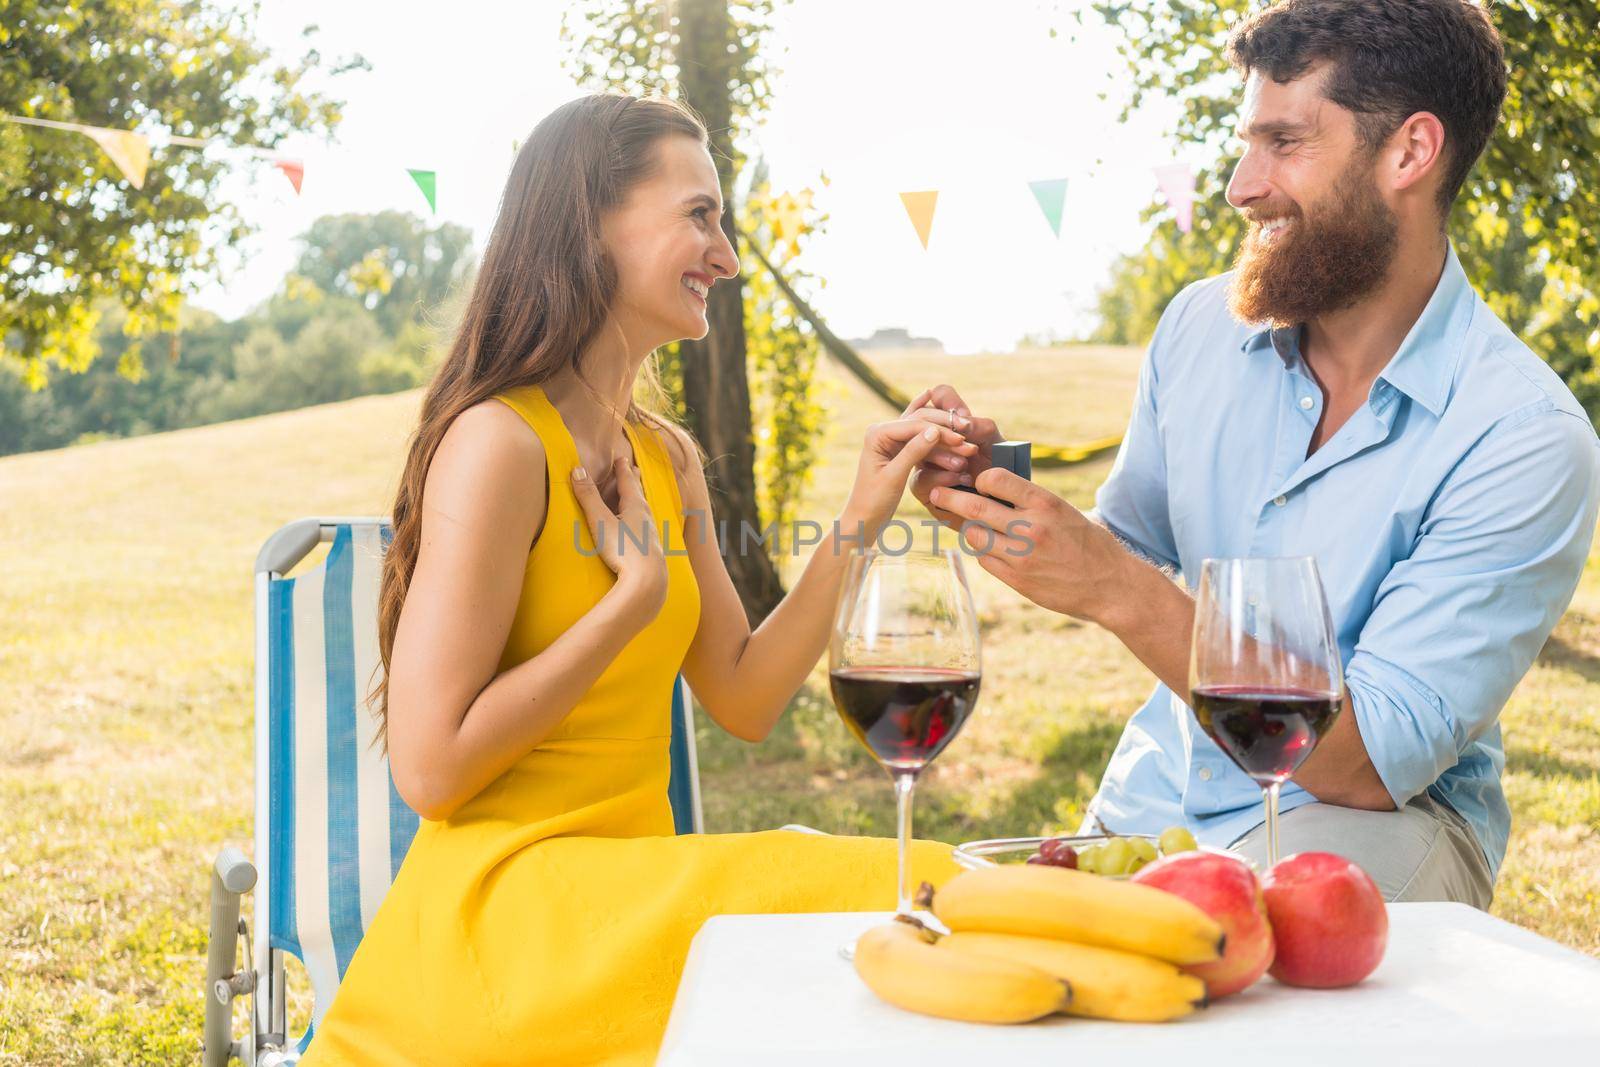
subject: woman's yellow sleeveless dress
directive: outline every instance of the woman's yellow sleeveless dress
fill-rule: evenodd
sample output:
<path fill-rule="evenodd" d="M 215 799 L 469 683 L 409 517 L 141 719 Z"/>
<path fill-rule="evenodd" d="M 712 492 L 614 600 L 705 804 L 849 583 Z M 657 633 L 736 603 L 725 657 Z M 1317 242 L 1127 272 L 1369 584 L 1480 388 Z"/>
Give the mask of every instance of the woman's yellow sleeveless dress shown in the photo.
<path fill-rule="evenodd" d="M 671 460 L 654 430 L 626 428 L 656 524 L 669 519 L 669 593 L 661 613 L 630 643 L 551 735 L 445 822 L 424 821 L 302 1062 L 307 1067 L 355 1064 L 472 1067 L 479 1065 L 650 1063 L 661 1040 L 689 942 L 704 920 L 715 914 L 893 909 L 896 853 L 891 840 L 821 836 L 786 832 L 675 836 L 668 796 L 671 689 L 699 624 L 700 594 L 682 541 L 683 507 Z M 536 385 L 498 396 L 521 415 L 540 437 L 548 456 L 549 501 L 547 521 L 528 558 L 515 619 L 498 669 L 503 671 L 539 653 L 594 605 L 615 580 L 599 556 L 567 477 L 578 461 L 576 446 L 556 410 Z M 939 884 L 956 871 L 944 846 L 919 841 L 914 854 L 915 877 Z M 839 981 L 858 980 L 841 960 Z"/>

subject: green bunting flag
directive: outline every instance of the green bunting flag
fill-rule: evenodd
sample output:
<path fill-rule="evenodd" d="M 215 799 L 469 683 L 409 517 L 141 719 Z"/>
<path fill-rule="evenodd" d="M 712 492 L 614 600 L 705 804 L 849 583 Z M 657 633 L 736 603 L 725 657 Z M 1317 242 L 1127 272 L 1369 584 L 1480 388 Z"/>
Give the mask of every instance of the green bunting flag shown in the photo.
<path fill-rule="evenodd" d="M 1059 238 L 1067 183 L 1067 179 L 1055 179 L 1030 182 L 1029 187 L 1051 227 L 1054 234 Z"/>
<path fill-rule="evenodd" d="M 436 172 L 430 170 L 408 169 L 408 172 L 424 195 L 430 206 L 430 212 L 436 214 Z"/>

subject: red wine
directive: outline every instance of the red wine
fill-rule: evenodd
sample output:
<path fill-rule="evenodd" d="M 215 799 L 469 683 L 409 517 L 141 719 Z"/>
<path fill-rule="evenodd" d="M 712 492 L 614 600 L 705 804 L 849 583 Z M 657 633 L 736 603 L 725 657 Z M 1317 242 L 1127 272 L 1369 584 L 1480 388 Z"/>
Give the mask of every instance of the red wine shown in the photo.
<path fill-rule="evenodd" d="M 830 671 L 832 696 L 848 728 L 889 769 L 917 770 L 937 756 L 956 735 L 972 710 L 980 688 L 979 673 L 933 668 L 855 667 Z"/>
<path fill-rule="evenodd" d="M 1298 768 L 1334 720 L 1342 701 L 1326 693 L 1294 689 L 1239 686 L 1206 686 L 1192 691 L 1192 706 L 1201 725 L 1216 744 L 1248 775 L 1261 784 L 1287 779 Z"/>

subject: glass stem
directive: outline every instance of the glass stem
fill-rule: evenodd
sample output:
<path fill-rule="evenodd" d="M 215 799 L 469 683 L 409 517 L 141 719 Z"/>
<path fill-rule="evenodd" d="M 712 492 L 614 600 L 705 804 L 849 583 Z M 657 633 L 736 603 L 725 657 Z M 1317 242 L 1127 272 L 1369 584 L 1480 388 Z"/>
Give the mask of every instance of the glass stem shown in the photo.
<path fill-rule="evenodd" d="M 1277 864 L 1279 857 L 1278 828 L 1278 814 L 1280 783 L 1273 782 L 1263 787 L 1263 797 L 1266 815 L 1265 822 L 1267 835 L 1269 868 Z"/>
<path fill-rule="evenodd" d="M 907 916 L 912 915 L 913 907 L 909 850 L 912 825 L 912 800 L 916 774 L 911 771 L 892 771 L 897 804 L 898 886 L 897 914 Z"/>

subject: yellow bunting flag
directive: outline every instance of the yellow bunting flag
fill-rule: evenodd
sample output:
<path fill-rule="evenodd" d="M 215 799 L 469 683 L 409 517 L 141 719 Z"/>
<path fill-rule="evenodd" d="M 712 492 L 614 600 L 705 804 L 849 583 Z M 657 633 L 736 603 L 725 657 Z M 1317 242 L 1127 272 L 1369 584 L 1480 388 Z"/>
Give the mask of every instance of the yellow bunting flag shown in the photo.
<path fill-rule="evenodd" d="M 281 171 L 292 185 L 296 194 L 300 194 L 304 175 L 304 161 L 287 159 L 278 159 L 273 161 L 273 166 Z"/>
<path fill-rule="evenodd" d="M 134 186 L 141 189 L 147 172 L 150 153 L 148 138 L 143 135 L 127 131 L 20 115 L 0 114 L 0 119 L 15 123 L 84 134 L 94 140 Z"/>
<path fill-rule="evenodd" d="M 928 246 L 938 193 L 937 191 L 900 193 L 900 197 L 925 251 Z"/>
<path fill-rule="evenodd" d="M 81 131 L 95 141 L 135 188 L 142 189 L 146 176 L 150 155 L 149 140 L 144 135 L 128 131 L 88 126 L 81 126 Z"/>

